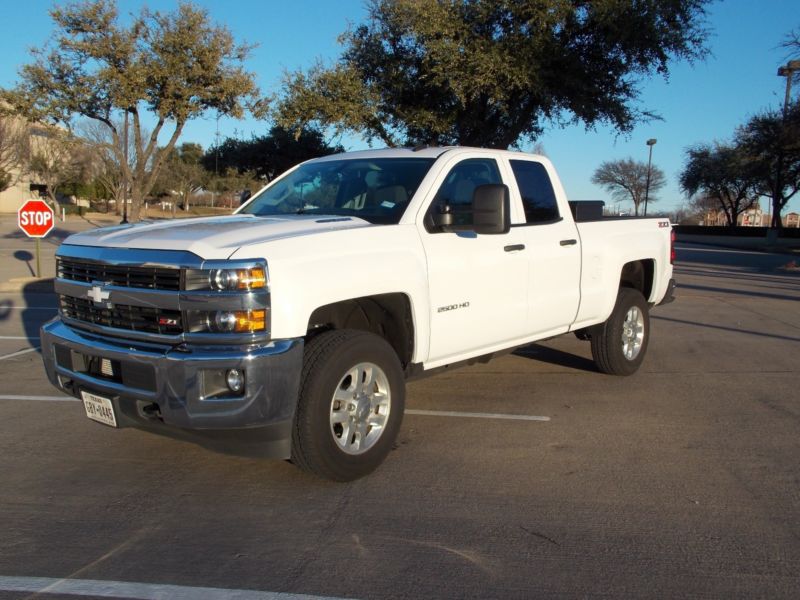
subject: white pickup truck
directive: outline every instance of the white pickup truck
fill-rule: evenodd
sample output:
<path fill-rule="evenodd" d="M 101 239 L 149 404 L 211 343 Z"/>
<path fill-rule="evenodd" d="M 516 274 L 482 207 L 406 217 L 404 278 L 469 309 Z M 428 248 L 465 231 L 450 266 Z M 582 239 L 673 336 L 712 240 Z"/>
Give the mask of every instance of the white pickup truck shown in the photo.
<path fill-rule="evenodd" d="M 333 480 L 353 480 L 375 469 L 390 451 L 403 417 L 406 379 L 481 360 L 536 341 L 569 332 L 590 341 L 593 356 L 601 372 L 623 375 L 634 373 L 644 359 L 649 337 L 649 308 L 674 297 L 672 233 L 667 219 L 599 219 L 576 223 L 554 168 L 546 158 L 514 152 L 469 148 L 423 148 L 367 151 L 330 156 L 303 163 L 267 185 L 230 216 L 126 225 L 71 235 L 58 250 L 56 286 L 60 314 L 42 328 L 43 356 L 49 380 L 60 389 L 82 399 L 88 418 L 116 427 L 134 426 L 194 441 L 218 450 L 292 459 L 296 465 Z"/>

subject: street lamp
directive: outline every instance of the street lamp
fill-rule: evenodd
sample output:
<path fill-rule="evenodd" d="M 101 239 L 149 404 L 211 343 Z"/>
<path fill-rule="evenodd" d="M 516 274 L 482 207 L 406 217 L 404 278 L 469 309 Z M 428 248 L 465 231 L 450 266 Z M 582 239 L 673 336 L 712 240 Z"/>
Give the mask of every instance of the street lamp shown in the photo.
<path fill-rule="evenodd" d="M 646 182 L 645 199 L 644 216 L 648 215 L 647 214 L 647 210 L 649 195 L 649 191 L 651 175 L 652 155 L 653 147 L 657 142 L 656 138 L 648 139 L 646 143 L 649 148 L 649 154 L 647 176 Z"/>
<path fill-rule="evenodd" d="M 790 60 L 786 65 L 779 67 L 777 75 L 781 77 L 786 77 L 786 89 L 783 111 L 785 119 L 790 102 L 791 86 L 794 73 L 800 70 L 800 60 Z"/>
<path fill-rule="evenodd" d="M 777 196 L 783 194 L 783 150 L 780 146 L 776 163 L 776 174 L 774 195 L 772 199 L 772 216 L 768 233 L 768 239 L 771 244 L 777 239 L 777 231 L 780 221 L 780 214 Z M 777 75 L 786 78 L 786 87 L 783 111 L 783 126 L 785 127 L 789 106 L 791 99 L 791 86 L 793 77 L 795 72 L 800 70 L 800 60 L 789 60 L 786 65 L 779 67 Z"/>

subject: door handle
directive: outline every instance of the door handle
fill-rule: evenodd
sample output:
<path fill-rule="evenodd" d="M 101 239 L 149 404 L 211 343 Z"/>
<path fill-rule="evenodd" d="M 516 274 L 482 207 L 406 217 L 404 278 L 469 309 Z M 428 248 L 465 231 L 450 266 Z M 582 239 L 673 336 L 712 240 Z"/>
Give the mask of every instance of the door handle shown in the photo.
<path fill-rule="evenodd" d="M 560 243 L 561 246 L 570 246 L 578 244 L 576 239 L 567 239 L 565 240 L 561 240 Z"/>
<path fill-rule="evenodd" d="M 507 252 L 511 252 L 520 251 L 525 249 L 525 245 L 523 244 L 516 244 L 512 245 L 508 245 L 504 247 L 504 251 Z"/>

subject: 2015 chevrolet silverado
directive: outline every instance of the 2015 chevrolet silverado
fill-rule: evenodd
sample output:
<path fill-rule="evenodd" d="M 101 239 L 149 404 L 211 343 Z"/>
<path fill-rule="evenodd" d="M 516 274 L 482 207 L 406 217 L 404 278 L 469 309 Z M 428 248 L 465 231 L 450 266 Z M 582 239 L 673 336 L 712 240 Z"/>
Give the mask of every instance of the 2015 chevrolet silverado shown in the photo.
<path fill-rule="evenodd" d="M 605 373 L 627 375 L 635 372 L 645 358 L 649 337 L 649 308 L 673 298 L 671 227 L 666 219 L 601 219 L 577 223 L 552 164 L 544 157 L 513 152 L 470 148 L 425 148 L 366 151 L 330 156 L 303 163 L 270 183 L 230 216 L 120 226 L 71 235 L 58 250 L 56 287 L 60 314 L 42 328 L 43 356 L 48 377 L 57 388 L 82 399 L 88 418 L 116 427 L 134 426 L 192 440 L 213 448 L 285 458 L 323 477 L 348 481 L 370 472 L 386 457 L 400 428 L 404 410 L 405 380 L 450 366 L 485 359 L 509 349 L 568 332 L 590 341 L 595 364 Z"/>

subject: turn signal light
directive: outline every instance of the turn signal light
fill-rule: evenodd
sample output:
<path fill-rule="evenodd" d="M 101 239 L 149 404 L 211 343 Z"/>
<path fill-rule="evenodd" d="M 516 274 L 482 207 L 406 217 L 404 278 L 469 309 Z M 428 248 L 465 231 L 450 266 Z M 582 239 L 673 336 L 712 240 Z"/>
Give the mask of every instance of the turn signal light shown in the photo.
<path fill-rule="evenodd" d="M 266 310 L 261 310 L 238 311 L 234 312 L 236 319 L 234 331 L 238 333 L 264 331 L 266 328 Z"/>
<path fill-rule="evenodd" d="M 240 333 L 261 332 L 266 330 L 266 309 L 259 309 L 257 310 L 233 311 L 221 311 L 209 314 L 206 321 L 208 330 L 219 333 Z"/>
<path fill-rule="evenodd" d="M 266 285 L 266 274 L 264 268 L 259 267 L 249 269 L 240 271 L 238 289 L 243 289 L 247 290 L 252 289 L 263 289 Z"/>

